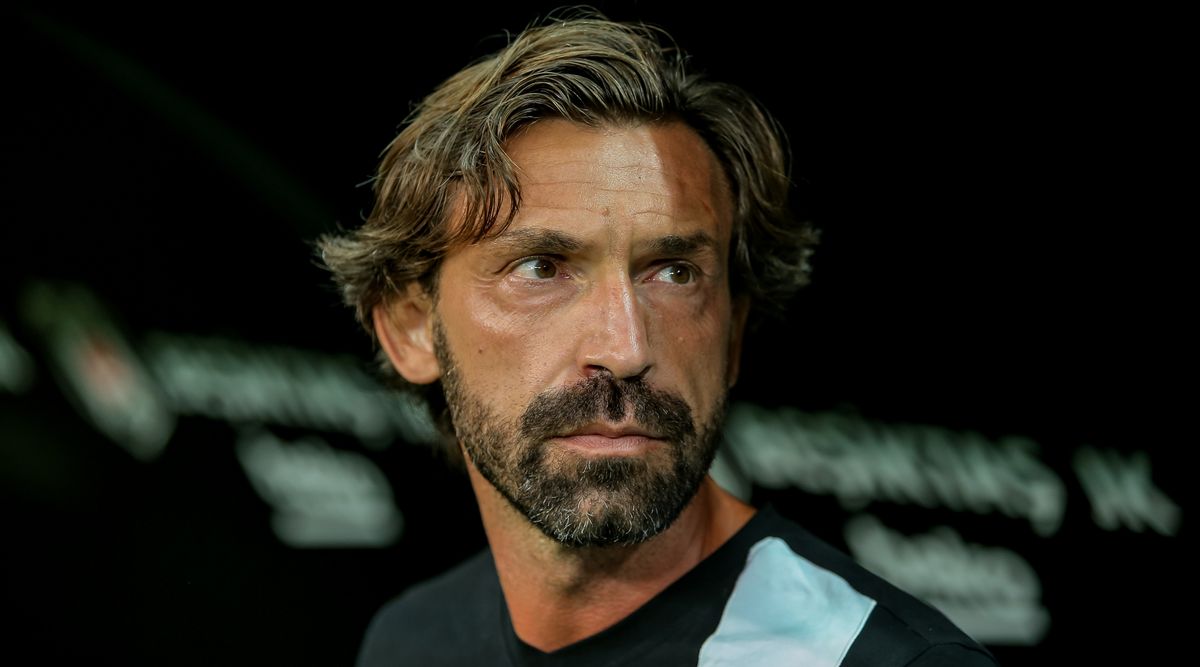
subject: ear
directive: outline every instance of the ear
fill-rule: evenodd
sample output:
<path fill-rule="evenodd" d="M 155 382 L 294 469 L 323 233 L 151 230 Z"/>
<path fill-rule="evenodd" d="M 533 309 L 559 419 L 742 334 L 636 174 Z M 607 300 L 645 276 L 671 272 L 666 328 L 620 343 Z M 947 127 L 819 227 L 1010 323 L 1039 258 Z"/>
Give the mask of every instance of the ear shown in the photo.
<path fill-rule="evenodd" d="M 424 289 L 415 281 L 408 284 L 407 292 L 376 305 L 372 312 L 373 324 L 378 341 L 393 366 L 402 377 L 415 384 L 428 384 L 438 379 L 441 373 L 434 347 L 432 331 L 433 327 L 433 303 Z"/>
<path fill-rule="evenodd" d="M 740 296 L 733 299 L 731 315 L 727 373 L 727 388 L 732 388 L 736 383 L 740 369 L 740 359 L 744 334 L 750 308 L 750 298 L 746 296 Z"/>

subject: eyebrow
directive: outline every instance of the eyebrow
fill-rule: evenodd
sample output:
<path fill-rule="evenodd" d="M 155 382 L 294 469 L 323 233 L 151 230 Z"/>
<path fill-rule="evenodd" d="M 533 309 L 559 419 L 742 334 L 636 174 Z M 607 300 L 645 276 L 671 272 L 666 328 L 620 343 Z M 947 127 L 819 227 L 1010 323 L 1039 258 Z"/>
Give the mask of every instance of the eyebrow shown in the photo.
<path fill-rule="evenodd" d="M 653 254 L 682 256 L 691 255 L 705 249 L 715 251 L 718 245 L 715 239 L 705 232 L 699 231 L 686 236 L 668 235 L 653 240 L 647 243 L 648 248 Z"/>
<path fill-rule="evenodd" d="M 542 228 L 507 229 L 492 240 L 492 244 L 502 249 L 510 251 L 555 254 L 565 254 L 578 251 L 584 246 L 583 242 L 572 236 L 560 231 Z"/>
<path fill-rule="evenodd" d="M 557 230 L 533 227 L 507 230 L 492 239 L 491 244 L 503 251 L 524 253 L 566 254 L 580 251 L 586 246 L 583 241 L 567 233 Z M 685 236 L 669 234 L 645 242 L 641 245 L 649 252 L 656 255 L 677 256 L 693 255 L 703 250 L 717 251 L 718 246 L 716 239 L 701 230 Z"/>

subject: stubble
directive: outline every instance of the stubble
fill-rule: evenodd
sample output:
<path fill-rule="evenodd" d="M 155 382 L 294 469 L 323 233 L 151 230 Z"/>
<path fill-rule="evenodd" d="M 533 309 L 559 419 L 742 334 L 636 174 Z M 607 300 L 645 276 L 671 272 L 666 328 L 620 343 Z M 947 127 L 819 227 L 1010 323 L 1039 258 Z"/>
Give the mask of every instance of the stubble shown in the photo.
<path fill-rule="evenodd" d="M 722 396 L 704 424 L 696 425 L 691 408 L 680 396 L 651 387 L 642 378 L 618 379 L 603 370 L 580 382 L 538 394 L 514 421 L 496 415 L 465 386 L 438 318 L 433 329 L 436 353 L 442 370 L 442 383 L 456 434 L 472 463 L 489 483 L 546 536 L 565 546 L 578 547 L 639 544 L 669 528 L 698 490 L 715 456 L 725 410 Z M 586 456 L 552 443 L 550 439 L 595 422 L 623 423 L 630 414 L 638 427 L 656 435 L 664 442 L 639 455 Z"/>

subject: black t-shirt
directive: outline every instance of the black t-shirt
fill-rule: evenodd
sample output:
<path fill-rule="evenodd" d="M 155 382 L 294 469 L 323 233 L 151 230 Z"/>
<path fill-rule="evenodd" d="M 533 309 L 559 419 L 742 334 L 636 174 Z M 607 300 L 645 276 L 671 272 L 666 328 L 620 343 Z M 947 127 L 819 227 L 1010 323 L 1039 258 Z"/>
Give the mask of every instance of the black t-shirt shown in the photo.
<path fill-rule="evenodd" d="M 587 667 L 642 665 L 726 665 L 745 667 L 760 665 L 940 667 L 954 665 L 970 667 L 996 665 L 993 657 L 935 610 L 865 570 L 843 554 L 769 508 L 762 509 L 724 545 L 650 601 L 618 623 L 593 636 L 548 654 L 528 645 L 515 636 L 489 549 L 484 551 L 445 574 L 418 585 L 383 607 L 372 621 L 359 656 L 358 667 L 422 666 Z"/>

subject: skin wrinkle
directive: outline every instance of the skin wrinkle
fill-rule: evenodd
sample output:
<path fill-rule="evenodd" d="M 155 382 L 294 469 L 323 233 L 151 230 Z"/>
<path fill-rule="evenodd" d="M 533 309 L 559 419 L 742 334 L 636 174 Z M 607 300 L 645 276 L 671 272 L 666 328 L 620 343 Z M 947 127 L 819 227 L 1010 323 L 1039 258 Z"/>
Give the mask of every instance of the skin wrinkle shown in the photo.
<path fill-rule="evenodd" d="M 544 350 L 512 366 L 540 392 L 511 395 L 501 414 L 485 396 L 511 381 L 494 373 L 470 374 L 456 398 L 464 404 L 476 396 L 477 409 L 457 411 L 455 422 L 471 415 L 511 433 L 518 418 L 509 406 L 526 408 L 551 389 L 575 386 L 599 372 L 676 383 L 691 374 L 689 395 L 676 396 L 682 405 L 701 408 L 698 416 L 707 427 L 722 408 L 725 386 L 727 342 L 701 355 L 717 362 L 687 371 L 693 360 L 681 357 L 667 366 L 655 365 L 667 345 L 684 350 L 702 339 L 711 343 L 729 340 L 728 326 L 729 294 L 718 267 L 728 252 L 729 219 L 707 215 L 716 209 L 708 199 L 722 195 L 710 170 L 663 174 L 663 167 L 672 157 L 688 165 L 713 161 L 701 141 L 680 125 L 582 131 L 564 121 L 544 121 L 541 129 L 571 128 L 587 137 L 577 150 L 589 159 L 542 159 L 541 155 L 564 153 L 558 134 L 530 130 L 514 141 L 513 158 L 529 181 L 523 182 L 524 202 L 509 229 L 447 258 L 443 276 L 446 290 L 465 284 L 448 278 L 462 267 L 471 278 L 462 298 L 440 299 L 439 312 L 453 310 L 466 316 L 480 333 L 470 345 L 474 358 L 486 359 L 521 349 Z M 517 278 L 507 272 L 528 255 L 560 255 L 555 275 L 548 279 Z M 683 259 L 695 265 L 688 283 L 659 282 L 662 261 Z M 444 313 L 450 321 L 439 347 L 443 365 L 464 363 L 453 355 L 455 332 L 463 330 L 454 313 Z M 613 416 L 626 399 L 616 389 L 602 395 L 606 413 Z M 633 204 L 647 197 L 653 200 L 652 215 L 629 215 Z M 504 480 L 495 468 L 520 462 L 497 458 L 490 468 L 494 484 Z M 566 361 L 571 348 L 597 351 Z M 469 440 L 474 429 L 459 429 L 460 439 Z M 548 336 L 545 346 L 525 335 Z M 565 327 L 562 334 L 552 334 L 554 326 Z M 665 159 L 656 152 L 670 146 Z M 718 292 L 722 306 L 713 310 Z M 478 259 L 460 262 L 468 254 Z M 531 457 L 523 465 L 536 465 Z"/>
<path fill-rule="evenodd" d="M 682 124 L 600 130 L 548 119 L 509 144 L 508 151 L 522 174 L 522 204 L 506 231 L 451 251 L 444 260 L 428 325 L 451 414 L 518 635 L 545 651 L 592 633 L 630 612 L 713 550 L 753 513 L 706 477 L 723 421 L 725 395 L 734 378 L 745 309 L 735 307 L 726 276 L 732 230 L 732 204 L 712 153 L 695 133 Z M 637 180 L 589 161 L 606 145 L 629 150 L 633 160 L 662 151 L 650 164 L 675 164 L 676 178 L 651 169 L 637 170 Z M 595 424 L 636 429 L 652 437 L 632 439 L 631 450 L 590 449 L 562 436 L 585 432 Z M 553 264 L 553 272 L 522 265 L 532 256 Z M 571 160 L 538 160 L 544 153 L 589 156 Z M 679 283 L 668 269 L 674 265 L 689 267 Z M 568 164 L 585 173 L 559 172 Z M 562 624 L 549 623 L 547 608 Z"/>

